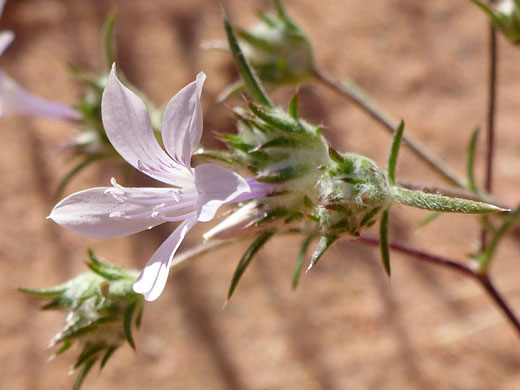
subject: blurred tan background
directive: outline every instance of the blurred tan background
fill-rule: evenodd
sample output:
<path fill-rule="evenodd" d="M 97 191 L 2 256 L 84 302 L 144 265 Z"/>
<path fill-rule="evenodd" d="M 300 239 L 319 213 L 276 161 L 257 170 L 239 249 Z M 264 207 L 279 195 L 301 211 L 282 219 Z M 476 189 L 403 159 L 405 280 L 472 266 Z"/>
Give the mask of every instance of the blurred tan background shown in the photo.
<path fill-rule="evenodd" d="M 520 387 L 520 339 L 476 284 L 447 270 L 439 269 L 396 254 L 392 255 L 393 276 L 389 282 L 381 267 L 378 251 L 345 240 L 337 244 L 311 273 L 303 276 L 297 292 L 291 292 L 290 281 L 301 237 L 273 239 L 250 266 L 230 303 L 222 311 L 231 275 L 247 244 L 234 246 L 203 257 L 173 276 L 160 300 L 146 305 L 144 322 L 137 338 L 137 354 L 125 345 L 99 376 L 97 366 L 85 382 L 85 389 L 450 389 L 512 389 Z M 335 1 L 286 0 L 286 7 L 311 38 L 319 66 L 336 77 L 353 77 L 395 116 L 406 118 L 408 130 L 460 173 L 464 171 L 465 149 L 474 126 L 485 124 L 487 23 L 485 17 L 469 1 L 433 2 L 410 0 Z M 43 348 L 63 323 L 61 313 L 38 312 L 39 302 L 15 292 L 15 286 L 44 287 L 64 281 L 87 270 L 83 263 L 88 246 L 107 261 L 140 269 L 174 225 L 120 239 L 91 241 L 67 232 L 45 218 L 54 203 L 53 192 L 70 165 L 56 147 L 78 131 L 74 126 L 44 119 L 2 118 L 0 122 L 0 295 L 0 360 L 2 389 L 68 389 L 73 383 L 68 371 L 76 355 L 74 349 L 49 364 L 46 360 L 52 351 Z M 236 76 L 228 54 L 201 51 L 199 41 L 223 37 L 219 2 L 206 0 L 113 0 L 8 0 L 0 28 L 13 30 L 17 37 L 1 60 L 1 67 L 28 89 L 44 97 L 74 104 L 82 92 L 66 69 L 66 62 L 92 70 L 101 70 L 99 32 L 106 13 L 116 8 L 119 66 L 133 84 L 145 91 L 157 104 L 163 104 L 202 69 L 209 75 L 203 95 L 206 145 L 218 146 L 211 138 L 211 130 L 233 131 L 233 119 L 225 108 L 214 103 L 217 93 Z M 502 202 L 515 205 L 520 199 L 520 123 L 520 52 L 500 37 L 499 95 L 495 193 Z M 316 84 L 301 89 L 301 114 L 309 120 L 326 124 L 326 135 L 337 149 L 362 153 L 384 165 L 391 138 L 364 114 Z M 472 216 L 443 216 L 423 229 L 417 226 L 426 213 L 403 207 L 392 208 L 390 239 L 460 260 L 477 247 L 478 228 Z M 511 236 L 503 242 L 492 270 L 497 286 L 520 314 L 520 240 Z M 109 183 L 110 177 L 119 175 L 118 163 L 87 168 L 67 189 L 67 193 Z M 425 166 L 404 149 L 399 160 L 399 177 L 410 181 L 442 184 Z M 224 1 L 234 23 L 246 26 L 255 20 L 255 12 L 270 2 Z M 182 248 L 196 245 L 208 224 L 192 231 Z M 275 94 L 282 105 L 291 91 Z M 483 155 L 479 148 L 479 173 Z"/>

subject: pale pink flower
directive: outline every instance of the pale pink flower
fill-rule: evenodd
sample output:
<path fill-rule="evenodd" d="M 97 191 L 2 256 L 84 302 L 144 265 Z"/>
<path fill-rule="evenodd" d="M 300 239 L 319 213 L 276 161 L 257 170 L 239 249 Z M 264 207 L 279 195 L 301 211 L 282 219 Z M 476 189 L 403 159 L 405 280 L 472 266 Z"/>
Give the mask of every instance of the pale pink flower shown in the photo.
<path fill-rule="evenodd" d="M 160 146 L 155 137 L 145 105 L 138 96 L 120 83 L 113 68 L 102 97 L 102 117 L 107 136 L 114 147 L 123 158 L 137 169 L 155 179 L 172 186 L 168 188 L 123 188 L 112 179 L 112 187 L 93 188 L 70 195 L 55 206 L 49 217 L 67 229 L 86 236 L 107 238 L 125 236 L 145 230 L 166 222 L 183 221 L 155 252 L 135 282 L 133 290 L 144 295 L 147 300 L 155 300 L 164 288 L 175 253 L 188 231 L 198 222 L 204 222 L 212 220 L 220 206 L 228 203 L 250 199 L 266 193 L 259 189 L 251 192 L 248 182 L 235 173 L 215 164 L 206 164 L 191 168 L 191 158 L 200 141 L 202 133 L 203 120 L 200 96 L 205 77 L 204 73 L 199 73 L 195 81 L 187 85 L 171 99 L 164 112 L 161 134 L 165 150 Z"/>
<path fill-rule="evenodd" d="M 80 119 L 79 113 L 69 106 L 65 104 L 44 99 L 29 92 L 20 86 L 6 74 L 0 70 L 0 117 L 7 115 L 27 115 L 54 118 L 53 119 L 76 121 Z M 14 33 L 11 31 L 0 31 L 0 57 L 14 39 Z M 0 17 L 2 15 L 6 0 L 0 0 Z"/>

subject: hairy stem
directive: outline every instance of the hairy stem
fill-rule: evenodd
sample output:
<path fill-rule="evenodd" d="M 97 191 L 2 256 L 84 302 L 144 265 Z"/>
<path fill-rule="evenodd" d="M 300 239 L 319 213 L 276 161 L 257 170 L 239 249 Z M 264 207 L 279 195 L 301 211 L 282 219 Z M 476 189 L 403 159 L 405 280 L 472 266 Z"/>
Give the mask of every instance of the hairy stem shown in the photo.
<path fill-rule="evenodd" d="M 481 285 L 488 295 L 501 310 L 514 328 L 520 338 L 520 322 L 517 317 L 503 297 L 497 290 L 487 274 L 483 274 L 479 273 L 471 267 L 462 263 L 429 253 L 425 252 L 396 243 L 389 243 L 389 247 L 394 251 L 405 254 L 413 258 L 433 264 L 451 269 L 476 281 Z M 361 237 L 354 241 L 371 246 L 378 247 L 380 244 L 378 239 L 370 237 Z"/>
<path fill-rule="evenodd" d="M 338 94 L 356 105 L 384 127 L 392 135 L 397 128 L 399 123 L 391 118 L 372 102 L 358 86 L 352 83 L 346 84 L 334 81 L 327 75 L 315 69 L 314 76 L 318 81 Z M 465 181 L 460 178 L 457 174 L 453 172 L 438 158 L 430 154 L 425 147 L 408 135 L 404 135 L 403 139 L 410 149 L 413 152 L 449 183 L 465 189 Z"/>

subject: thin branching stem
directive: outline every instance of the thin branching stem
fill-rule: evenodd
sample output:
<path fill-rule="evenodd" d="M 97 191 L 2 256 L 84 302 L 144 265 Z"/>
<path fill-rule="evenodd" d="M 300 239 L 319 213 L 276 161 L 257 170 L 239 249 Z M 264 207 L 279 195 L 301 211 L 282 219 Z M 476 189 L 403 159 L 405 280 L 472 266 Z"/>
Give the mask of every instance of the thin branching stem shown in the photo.
<path fill-rule="evenodd" d="M 480 273 L 471 267 L 462 263 L 426 252 L 421 251 L 398 243 L 389 243 L 389 246 L 393 251 L 405 254 L 412 258 L 436 265 L 451 269 L 476 281 L 481 285 L 488 295 L 501 310 L 514 328 L 520 337 L 520 322 L 514 312 L 501 294 L 497 290 L 487 274 Z M 355 241 L 366 245 L 378 247 L 380 244 L 378 239 L 370 237 L 360 237 Z"/>
<path fill-rule="evenodd" d="M 487 117 L 486 140 L 486 164 L 484 188 L 490 194 L 492 190 L 494 156 L 495 142 L 495 127 L 496 109 L 497 87 L 497 70 L 498 56 L 497 37 L 496 30 L 493 24 L 490 21 L 489 34 L 489 64 L 488 87 L 488 102 Z M 481 230 L 481 251 L 485 250 L 487 239 L 487 231 L 484 226 Z"/>
<path fill-rule="evenodd" d="M 386 114 L 369 99 L 356 85 L 337 82 L 321 71 L 315 70 L 314 75 L 315 79 L 345 99 L 355 104 L 385 128 L 392 135 L 398 127 L 398 122 L 395 121 Z M 403 139 L 410 149 L 422 160 L 449 183 L 462 188 L 466 186 L 465 181 L 444 164 L 441 160 L 428 152 L 425 147 L 408 135 L 404 135 Z"/>

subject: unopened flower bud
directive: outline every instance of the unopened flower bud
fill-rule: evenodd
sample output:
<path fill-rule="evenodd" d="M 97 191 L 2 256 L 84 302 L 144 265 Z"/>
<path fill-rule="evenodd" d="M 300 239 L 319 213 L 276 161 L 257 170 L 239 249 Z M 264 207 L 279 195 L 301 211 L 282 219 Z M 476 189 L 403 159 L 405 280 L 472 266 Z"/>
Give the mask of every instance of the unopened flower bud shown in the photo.
<path fill-rule="evenodd" d="M 312 48 L 306 35 L 289 17 L 279 2 L 275 2 L 277 9 L 277 14 L 262 15 L 262 21 L 248 30 L 238 30 L 237 34 L 241 40 L 241 46 L 246 57 L 255 70 L 262 81 L 268 84 L 275 85 L 294 84 L 299 83 L 311 77 L 314 69 Z"/>
<path fill-rule="evenodd" d="M 352 153 L 340 155 L 331 149 L 331 160 L 319 181 L 319 195 L 316 212 L 322 232 L 329 234 L 336 234 L 347 233 L 353 236 L 358 236 L 363 228 L 372 226 L 377 220 L 381 210 L 385 209 L 390 203 L 390 190 L 385 173 L 371 160 L 363 156 Z"/>
<path fill-rule="evenodd" d="M 137 276 L 137 271 L 129 270 L 100 261 L 90 252 L 90 260 L 87 264 L 92 271 L 80 275 L 63 284 L 46 289 L 34 289 L 20 288 L 20 291 L 49 301 L 41 310 L 55 310 L 64 311 L 66 315 L 64 326 L 50 342 L 50 346 L 61 345 L 55 356 L 59 355 L 67 350 L 75 343 L 80 346 L 81 351 L 74 367 L 78 372 L 73 388 L 79 389 L 84 378 L 95 363 L 100 360 L 101 368 L 105 365 L 115 351 L 127 341 L 135 349 L 131 328 L 140 326 L 143 307 L 143 297 L 133 291 L 132 286 Z"/>

